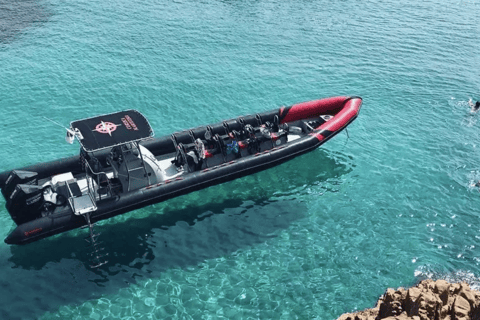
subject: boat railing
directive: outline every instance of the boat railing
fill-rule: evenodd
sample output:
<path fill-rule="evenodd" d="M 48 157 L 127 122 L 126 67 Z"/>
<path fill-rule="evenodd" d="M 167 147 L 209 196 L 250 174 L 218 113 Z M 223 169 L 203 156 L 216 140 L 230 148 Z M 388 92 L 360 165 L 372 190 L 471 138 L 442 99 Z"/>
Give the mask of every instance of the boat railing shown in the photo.
<path fill-rule="evenodd" d="M 130 181 L 131 177 L 130 176 L 130 172 L 131 172 L 139 168 L 140 167 L 129 167 L 128 161 L 126 161 L 127 158 L 125 153 L 126 151 L 122 146 L 120 149 L 122 154 L 122 158 L 125 159 L 124 161 L 127 174 L 127 179 L 129 182 L 127 191 L 131 191 L 130 188 Z M 147 171 L 141 150 L 139 146 L 139 142 L 137 141 L 132 143 L 136 148 L 138 151 L 140 158 L 142 167 L 146 177 L 148 181 L 148 185 L 150 185 L 150 178 L 147 172 Z"/>
<path fill-rule="evenodd" d="M 102 171 L 98 172 L 94 171 L 88 161 L 85 161 L 86 175 L 88 192 L 93 195 L 92 199 L 93 198 L 96 205 L 96 196 L 97 192 L 100 187 L 100 179 L 103 175 L 106 179 L 107 183 L 107 190 L 111 192 L 111 186 L 106 172 Z M 89 170 L 91 174 L 96 177 L 97 187 L 96 189 L 95 184 L 93 181 L 92 177 L 87 174 Z M 98 193 L 99 199 L 100 201 L 101 199 L 101 193 Z"/>

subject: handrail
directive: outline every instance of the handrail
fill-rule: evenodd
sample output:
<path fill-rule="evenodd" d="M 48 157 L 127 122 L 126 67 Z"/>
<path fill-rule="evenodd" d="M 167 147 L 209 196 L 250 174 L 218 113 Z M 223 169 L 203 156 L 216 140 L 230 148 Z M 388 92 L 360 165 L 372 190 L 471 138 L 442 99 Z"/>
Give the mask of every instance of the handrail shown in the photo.
<path fill-rule="evenodd" d="M 89 195 L 92 200 L 93 203 L 96 207 L 96 199 L 95 195 L 92 198 L 91 194 L 95 194 L 95 190 L 93 183 L 92 182 L 93 187 L 92 185 L 93 192 L 91 191 L 90 184 L 90 178 L 88 174 L 87 173 L 87 167 L 92 171 L 90 166 L 88 163 L 88 161 L 85 161 L 87 165 L 85 166 L 86 176 L 88 192 Z"/>
<path fill-rule="evenodd" d="M 127 192 L 130 191 L 130 171 L 128 166 L 128 162 L 126 160 L 125 153 L 122 147 L 123 146 L 120 146 L 120 150 L 122 154 L 122 158 L 124 163 L 125 163 L 125 166 L 127 174 L 127 181 L 129 182 L 127 186 Z"/>
<path fill-rule="evenodd" d="M 73 212 L 75 212 L 75 209 L 74 202 L 70 200 L 70 196 L 69 195 L 69 200 L 68 200 L 72 207 Z M 68 183 L 66 183 L 66 185 L 70 195 L 72 195 L 72 192 Z M 72 196 L 71 198 L 73 198 Z"/>
<path fill-rule="evenodd" d="M 143 155 L 140 148 L 139 144 L 137 142 L 137 147 L 140 157 L 144 171 L 148 181 L 148 185 L 151 185 L 150 178 L 149 176 L 146 168 L 144 158 L 143 160 Z"/>
<path fill-rule="evenodd" d="M 97 172 L 93 171 L 93 170 L 88 162 L 89 161 L 84 162 L 87 164 L 92 174 L 97 175 L 103 174 L 107 175 L 107 173 L 103 171 L 101 172 Z"/>
<path fill-rule="evenodd" d="M 88 166 L 88 168 L 93 175 L 97 176 L 98 180 L 97 184 L 99 185 L 99 179 L 101 174 L 103 174 L 107 177 L 107 181 L 109 189 L 111 188 L 110 183 L 110 182 L 108 179 L 107 173 L 103 171 L 101 172 L 95 172 L 87 161 L 85 161 L 86 165 L 86 169 Z M 87 183 L 87 185 L 90 193 L 90 183 L 88 175 L 86 173 Z M 92 184 L 93 194 L 95 194 L 95 188 L 93 182 Z M 95 206 L 96 204 L 96 198 L 94 195 L 93 199 L 94 197 Z"/>

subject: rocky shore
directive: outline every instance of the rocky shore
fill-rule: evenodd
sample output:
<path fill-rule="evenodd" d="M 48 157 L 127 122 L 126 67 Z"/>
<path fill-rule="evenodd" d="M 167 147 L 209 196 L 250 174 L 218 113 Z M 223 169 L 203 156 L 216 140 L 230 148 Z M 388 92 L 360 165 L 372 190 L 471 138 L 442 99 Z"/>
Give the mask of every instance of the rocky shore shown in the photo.
<path fill-rule="evenodd" d="M 354 313 L 343 314 L 337 320 L 378 320 L 382 319 L 391 320 L 455 320 L 480 319 L 480 292 L 471 289 L 469 285 L 465 283 L 450 283 L 444 280 L 423 280 L 417 285 L 408 289 L 400 288 L 396 290 L 392 289 L 388 289 L 379 299 L 374 308 Z"/>

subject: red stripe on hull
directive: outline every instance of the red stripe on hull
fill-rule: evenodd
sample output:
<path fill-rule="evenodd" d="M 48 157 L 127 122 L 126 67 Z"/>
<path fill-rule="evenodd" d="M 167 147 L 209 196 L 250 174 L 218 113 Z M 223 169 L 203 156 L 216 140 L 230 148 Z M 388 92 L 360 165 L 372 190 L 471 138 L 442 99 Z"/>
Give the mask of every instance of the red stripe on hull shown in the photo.
<path fill-rule="evenodd" d="M 316 134 L 314 134 L 316 138 L 320 141 L 324 140 L 325 138 L 322 134 L 318 133 Z"/>

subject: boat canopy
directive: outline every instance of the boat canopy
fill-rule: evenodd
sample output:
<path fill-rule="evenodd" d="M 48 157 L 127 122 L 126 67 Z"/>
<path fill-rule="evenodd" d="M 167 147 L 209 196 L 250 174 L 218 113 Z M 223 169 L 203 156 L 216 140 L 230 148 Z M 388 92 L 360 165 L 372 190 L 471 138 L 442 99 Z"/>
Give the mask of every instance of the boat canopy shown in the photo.
<path fill-rule="evenodd" d="M 88 152 L 91 152 L 116 146 L 132 142 L 136 142 L 153 137 L 154 132 L 145 116 L 136 110 L 128 110 L 124 111 L 108 114 L 71 122 L 71 134 L 75 135 L 79 141 L 83 149 Z"/>

